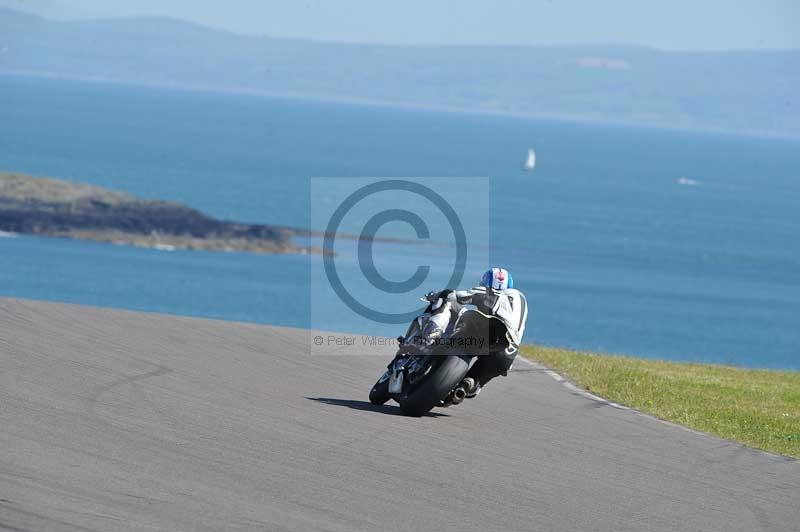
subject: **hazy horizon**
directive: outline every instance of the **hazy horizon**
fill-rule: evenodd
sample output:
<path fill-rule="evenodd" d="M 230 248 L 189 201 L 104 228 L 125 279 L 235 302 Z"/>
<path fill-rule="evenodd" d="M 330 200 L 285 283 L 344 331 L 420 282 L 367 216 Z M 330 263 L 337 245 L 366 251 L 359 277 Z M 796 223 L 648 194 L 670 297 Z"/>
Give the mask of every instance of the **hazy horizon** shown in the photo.
<path fill-rule="evenodd" d="M 559 2 L 544 1 L 526 2 L 507 0 L 487 5 L 477 0 L 464 0 L 456 4 L 448 2 L 429 3 L 421 0 L 410 0 L 401 7 L 362 0 L 341 0 L 335 4 L 318 0 L 286 4 L 270 0 L 235 0 L 224 5 L 183 0 L 141 0 L 137 2 L 89 0 L 0 0 L 0 6 L 16 9 L 59 20 L 75 20 L 132 16 L 166 16 L 238 34 L 332 42 L 397 45 L 557 46 L 568 45 L 627 45 L 681 51 L 800 50 L 800 4 L 788 0 L 744 1 L 734 6 L 727 2 L 715 0 L 697 4 L 687 0 L 678 0 L 668 4 L 619 0 L 599 4 L 571 0 Z"/>
<path fill-rule="evenodd" d="M 139 19 L 121 18 L 65 23 L 5 9 L 0 12 L 0 72 L 251 92 L 317 99 L 356 101 L 418 107 L 441 108 L 596 122 L 639 124 L 684 129 L 717 130 L 800 137 L 796 88 L 800 85 L 800 51 L 690 52 L 628 46 L 578 45 L 511 47 L 473 45 L 470 49 L 451 45 L 415 46 L 351 45 L 322 41 L 267 39 L 224 32 L 176 19 Z"/>

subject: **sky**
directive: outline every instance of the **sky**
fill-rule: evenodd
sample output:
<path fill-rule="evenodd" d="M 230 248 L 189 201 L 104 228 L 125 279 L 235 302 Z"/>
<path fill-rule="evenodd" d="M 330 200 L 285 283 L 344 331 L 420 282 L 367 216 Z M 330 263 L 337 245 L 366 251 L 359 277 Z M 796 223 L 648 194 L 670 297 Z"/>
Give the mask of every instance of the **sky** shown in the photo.
<path fill-rule="evenodd" d="M 456 0 L 282 0 L 0 0 L 0 5 L 23 7 L 46 16 L 61 18 L 103 17 L 129 15 L 167 15 L 238 33 L 319 40 L 397 44 L 514 44 L 537 45 L 597 43 L 608 44 L 633 44 L 673 50 L 800 49 L 800 0 Z"/>

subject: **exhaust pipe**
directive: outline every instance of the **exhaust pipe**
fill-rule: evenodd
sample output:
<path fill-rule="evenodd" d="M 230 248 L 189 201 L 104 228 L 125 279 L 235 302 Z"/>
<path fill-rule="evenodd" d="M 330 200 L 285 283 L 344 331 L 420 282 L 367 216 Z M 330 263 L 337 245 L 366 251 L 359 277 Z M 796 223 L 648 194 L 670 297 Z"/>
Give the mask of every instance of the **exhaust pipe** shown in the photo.
<path fill-rule="evenodd" d="M 452 404 L 457 405 L 463 402 L 467 394 L 466 390 L 463 387 L 459 386 L 453 391 Z"/>

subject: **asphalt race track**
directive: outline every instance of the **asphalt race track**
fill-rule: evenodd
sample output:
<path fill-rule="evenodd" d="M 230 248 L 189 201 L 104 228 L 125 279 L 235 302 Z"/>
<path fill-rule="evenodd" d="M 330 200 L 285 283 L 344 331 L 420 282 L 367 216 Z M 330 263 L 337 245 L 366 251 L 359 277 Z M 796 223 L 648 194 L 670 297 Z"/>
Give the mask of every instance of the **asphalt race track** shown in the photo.
<path fill-rule="evenodd" d="M 749 449 L 592 400 L 558 383 L 538 367 L 520 363 L 507 377 L 494 381 L 478 399 L 418 419 L 402 417 L 395 406 L 373 407 L 366 402 L 369 389 L 388 361 L 390 348 L 367 348 L 358 341 L 346 351 L 373 356 L 310 355 L 313 333 L 308 331 L 0 298 L 0 530 L 23 531 L 223 531 L 246 530 L 336 531 L 381 530 L 437 531 L 458 530 L 616 531 L 637 530 L 800 531 L 800 463 Z"/>

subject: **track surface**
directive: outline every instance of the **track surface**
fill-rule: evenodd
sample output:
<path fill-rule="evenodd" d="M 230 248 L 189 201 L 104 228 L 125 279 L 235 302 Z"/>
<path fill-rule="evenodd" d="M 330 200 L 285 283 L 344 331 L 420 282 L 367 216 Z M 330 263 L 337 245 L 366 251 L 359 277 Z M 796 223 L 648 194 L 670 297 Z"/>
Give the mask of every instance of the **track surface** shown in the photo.
<path fill-rule="evenodd" d="M 390 348 L 366 349 L 358 344 L 347 351 L 379 356 L 311 356 L 312 333 L 306 331 L 0 298 L 0 531 L 233 530 L 353 531 L 358 530 L 490 530 L 593 531 L 654 530 L 786 531 L 800 529 L 800 464 L 598 403 L 565 388 L 537 367 L 522 365 L 487 388 L 479 399 L 419 420 L 402 417 L 394 406 L 375 408 L 366 403 L 367 392 L 387 361 Z"/>

